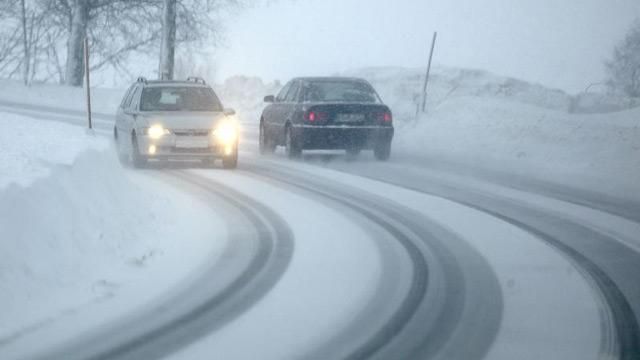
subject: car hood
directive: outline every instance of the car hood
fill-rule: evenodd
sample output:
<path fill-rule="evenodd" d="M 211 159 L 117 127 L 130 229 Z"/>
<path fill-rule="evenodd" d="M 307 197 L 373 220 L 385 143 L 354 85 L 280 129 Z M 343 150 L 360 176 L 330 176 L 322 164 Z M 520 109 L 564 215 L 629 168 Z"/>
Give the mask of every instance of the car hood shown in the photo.
<path fill-rule="evenodd" d="M 221 121 L 227 118 L 223 112 L 146 112 L 141 115 L 146 126 L 161 125 L 168 129 L 212 129 Z"/>

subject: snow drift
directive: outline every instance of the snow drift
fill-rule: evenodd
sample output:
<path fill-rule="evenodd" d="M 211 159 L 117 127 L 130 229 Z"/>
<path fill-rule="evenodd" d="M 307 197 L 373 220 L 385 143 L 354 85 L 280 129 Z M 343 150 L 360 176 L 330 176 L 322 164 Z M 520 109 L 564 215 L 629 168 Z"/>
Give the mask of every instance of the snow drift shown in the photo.
<path fill-rule="evenodd" d="M 575 103 L 572 97 L 561 91 L 522 81 L 498 76 L 483 71 L 443 68 L 435 68 L 429 87 L 428 113 L 417 116 L 415 96 L 421 92 L 423 75 L 417 70 L 393 68 L 367 69 L 352 71 L 346 74 L 366 78 L 377 88 L 383 98 L 393 108 L 397 131 L 394 143 L 395 160 L 407 155 L 422 157 L 427 166 L 434 161 L 451 163 L 465 168 L 497 171 L 584 188 L 624 197 L 633 196 L 640 200 L 640 108 L 597 114 L 569 113 Z M 620 104 L 625 103 L 625 99 L 618 99 Z"/>
<path fill-rule="evenodd" d="M 16 115 L 0 113 L 0 167 L 0 295 L 0 348 L 53 321 L 75 312 L 81 308 L 139 289 L 146 295 L 136 294 L 121 311 L 126 311 L 147 297 L 165 291 L 207 260 L 224 244 L 225 235 L 223 226 L 207 207 L 150 176 L 145 182 L 136 181 L 136 174 L 129 174 L 121 167 L 107 138 L 88 135 L 81 127 L 50 121 L 39 121 Z M 191 259 L 188 267 L 184 263 L 185 256 Z"/>

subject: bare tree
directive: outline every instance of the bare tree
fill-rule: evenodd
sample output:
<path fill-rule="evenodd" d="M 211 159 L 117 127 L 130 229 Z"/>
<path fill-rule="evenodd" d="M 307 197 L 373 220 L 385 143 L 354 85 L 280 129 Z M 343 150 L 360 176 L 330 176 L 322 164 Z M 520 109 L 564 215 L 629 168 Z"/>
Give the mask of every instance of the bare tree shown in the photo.
<path fill-rule="evenodd" d="M 34 77 L 40 59 L 38 57 L 43 44 L 43 35 L 46 31 L 47 23 L 44 11 L 25 0 L 14 0 L 0 3 L 0 43 L 0 75 L 7 77 L 21 76 L 25 84 L 29 84 Z"/>
<path fill-rule="evenodd" d="M 84 37 L 89 37 L 91 52 L 91 70 L 111 69 L 118 73 L 130 74 L 130 60 L 134 55 L 138 63 L 151 61 L 159 55 L 162 38 L 163 19 L 165 1 L 174 2 L 175 9 L 168 19 L 175 19 L 174 31 L 168 31 L 167 60 L 168 69 L 173 68 L 169 62 L 173 60 L 176 47 L 184 45 L 185 52 L 197 52 L 203 42 L 213 45 L 218 38 L 221 22 L 219 16 L 223 11 L 255 0 L 4 0 L 0 0 L 0 54 L 0 77 L 22 77 L 30 81 L 56 81 L 74 86 L 81 86 L 84 73 L 82 53 Z"/>
<path fill-rule="evenodd" d="M 607 83 L 614 92 L 623 94 L 632 97 L 640 97 L 640 20 L 636 20 L 624 39 L 614 50 L 612 59 L 606 63 L 609 77 Z"/>
<path fill-rule="evenodd" d="M 24 81 L 25 85 L 29 85 L 29 80 L 30 70 L 29 68 L 31 60 L 30 56 L 27 31 L 27 24 L 26 7 L 25 0 L 20 0 L 21 10 L 21 17 L 23 37 L 24 59 L 23 63 L 23 67 Z"/>
<path fill-rule="evenodd" d="M 253 1 L 251 0 L 164 0 L 163 37 L 161 48 L 159 66 L 159 78 L 173 78 L 176 52 L 176 47 L 183 46 L 187 53 L 198 52 L 197 48 L 206 40 L 211 46 L 217 43 L 221 29 L 221 22 L 218 16 L 224 11 L 238 8 Z"/>
<path fill-rule="evenodd" d="M 90 0 L 73 0 L 70 7 L 71 13 L 71 18 L 68 41 L 67 47 L 66 74 L 65 81 L 67 85 L 76 86 L 81 86 L 84 73 L 83 62 L 83 41 L 86 36 L 89 18 L 89 12 L 91 8 Z"/>
<path fill-rule="evenodd" d="M 172 80 L 174 75 L 175 53 L 176 31 L 176 20 L 177 16 L 176 12 L 177 4 L 177 0 L 164 0 L 164 5 L 162 31 L 162 39 L 160 51 L 159 74 L 160 79 Z"/>

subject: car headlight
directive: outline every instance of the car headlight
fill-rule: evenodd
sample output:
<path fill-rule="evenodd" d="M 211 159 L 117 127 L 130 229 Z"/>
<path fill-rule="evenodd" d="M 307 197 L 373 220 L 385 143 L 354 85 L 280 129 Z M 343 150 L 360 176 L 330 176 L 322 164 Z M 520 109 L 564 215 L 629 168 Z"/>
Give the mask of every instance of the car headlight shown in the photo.
<path fill-rule="evenodd" d="M 225 121 L 218 125 L 213 133 L 216 139 L 220 142 L 224 144 L 231 144 L 235 142 L 238 138 L 238 129 L 235 123 Z"/>
<path fill-rule="evenodd" d="M 165 135 L 170 135 L 170 130 L 166 129 L 161 125 L 155 125 L 145 129 L 145 135 L 149 136 L 152 139 L 158 139 Z"/>

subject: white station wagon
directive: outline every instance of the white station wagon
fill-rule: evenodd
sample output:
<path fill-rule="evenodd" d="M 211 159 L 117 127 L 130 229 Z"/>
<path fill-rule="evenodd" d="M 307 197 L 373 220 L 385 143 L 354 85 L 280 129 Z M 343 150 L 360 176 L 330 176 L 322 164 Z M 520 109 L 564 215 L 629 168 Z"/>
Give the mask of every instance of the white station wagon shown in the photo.
<path fill-rule="evenodd" d="M 127 91 L 117 112 L 114 135 L 120 160 L 124 163 L 129 163 L 137 168 L 145 166 L 149 160 L 165 160 L 197 159 L 211 165 L 216 159 L 221 159 L 224 168 L 236 168 L 238 160 L 239 129 L 234 110 L 224 109 L 213 89 L 200 78 L 189 78 L 185 81 L 149 81 L 141 77 Z"/>

